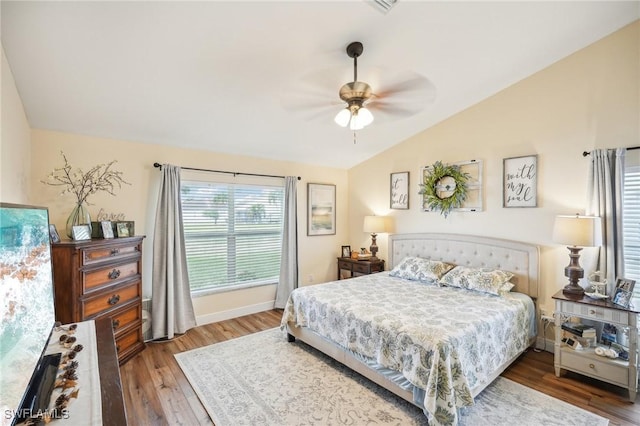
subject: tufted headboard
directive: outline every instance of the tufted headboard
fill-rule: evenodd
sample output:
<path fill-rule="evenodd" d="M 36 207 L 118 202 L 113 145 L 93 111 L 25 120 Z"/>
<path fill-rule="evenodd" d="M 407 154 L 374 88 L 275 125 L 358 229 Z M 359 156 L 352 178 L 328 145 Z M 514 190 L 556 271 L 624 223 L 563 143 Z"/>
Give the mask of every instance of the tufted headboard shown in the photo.
<path fill-rule="evenodd" d="M 393 268 L 407 256 L 413 256 L 442 261 L 459 265 L 500 269 L 511 272 L 515 274 L 511 281 L 516 287 L 512 290 L 527 294 L 533 298 L 537 298 L 538 294 L 539 262 L 539 249 L 536 245 L 514 241 L 478 236 L 437 233 L 417 233 L 415 234 L 393 234 L 389 236 L 389 269 Z"/>

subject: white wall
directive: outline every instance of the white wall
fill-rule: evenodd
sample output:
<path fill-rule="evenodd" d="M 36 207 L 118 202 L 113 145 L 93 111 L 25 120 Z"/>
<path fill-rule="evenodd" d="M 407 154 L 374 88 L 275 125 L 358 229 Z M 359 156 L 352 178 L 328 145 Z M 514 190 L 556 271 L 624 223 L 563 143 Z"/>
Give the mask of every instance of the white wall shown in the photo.
<path fill-rule="evenodd" d="M 567 249 L 550 241 L 554 217 L 558 214 L 585 213 L 588 161 L 581 153 L 599 147 L 635 146 L 640 142 L 640 111 L 638 98 L 640 75 L 640 22 L 629 26 L 468 109 L 349 170 L 349 221 L 351 246 L 369 246 L 369 236 L 362 232 L 362 218 L 370 213 L 391 215 L 395 222 L 395 232 L 446 232 L 483 235 L 535 243 L 541 247 L 541 281 L 540 305 L 549 312 L 553 310 L 552 295 L 567 283 L 562 270 L 569 262 Z M 454 212 L 446 219 L 438 213 L 421 211 L 421 199 L 418 193 L 420 181 L 420 167 L 439 161 L 450 163 L 473 159 L 484 160 L 484 212 Z M 538 154 L 538 208 L 502 208 L 502 163 L 504 158 Z M 410 170 L 410 210 L 389 210 L 389 173 Z M 582 262 L 588 274 L 592 269 L 587 265 L 595 250 L 584 249 Z M 378 239 L 382 257 L 387 258 L 387 236 L 382 234 Z"/>
<path fill-rule="evenodd" d="M 17 90 L 12 72 L 5 56 L 4 49 L 2 49 L 2 60 L 0 78 L 1 82 L 0 141 L 0 201 L 22 204 L 33 204 L 29 199 L 31 159 L 30 130 L 29 124 L 24 111 L 23 105 Z"/>

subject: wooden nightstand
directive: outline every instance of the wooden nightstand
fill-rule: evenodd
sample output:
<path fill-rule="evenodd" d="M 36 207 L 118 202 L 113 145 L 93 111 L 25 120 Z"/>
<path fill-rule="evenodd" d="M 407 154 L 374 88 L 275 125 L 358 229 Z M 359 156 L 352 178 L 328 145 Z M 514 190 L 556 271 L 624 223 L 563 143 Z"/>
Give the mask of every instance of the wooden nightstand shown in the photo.
<path fill-rule="evenodd" d="M 370 274 L 384 271 L 384 260 L 370 261 L 359 260 L 342 257 L 337 257 L 337 266 L 338 280 L 343 279 L 343 275 L 341 272 L 348 272 L 350 275 L 344 278 L 351 278 L 357 276 Z"/>
<path fill-rule="evenodd" d="M 638 388 L 638 317 L 640 313 L 640 308 L 627 308 L 614 304 L 608 300 L 598 300 L 592 299 L 587 296 L 577 297 L 568 297 L 560 291 L 553 296 L 555 303 L 555 329 L 554 362 L 556 376 L 560 376 L 563 369 L 572 371 L 628 389 L 630 401 L 635 401 Z M 562 343 L 562 334 L 561 324 L 572 317 L 612 324 L 621 327 L 628 327 L 629 331 L 628 346 L 629 360 L 613 359 L 596 355 L 595 348 L 591 347 L 581 350 L 575 350 Z M 599 331 L 596 339 L 601 340 Z"/>

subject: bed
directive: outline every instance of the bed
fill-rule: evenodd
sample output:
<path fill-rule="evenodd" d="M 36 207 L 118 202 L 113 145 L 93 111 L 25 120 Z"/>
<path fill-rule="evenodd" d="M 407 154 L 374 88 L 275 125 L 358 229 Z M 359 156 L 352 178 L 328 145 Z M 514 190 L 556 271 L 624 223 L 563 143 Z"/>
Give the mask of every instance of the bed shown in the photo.
<path fill-rule="evenodd" d="M 536 340 L 535 300 L 538 294 L 539 250 L 537 246 L 525 243 L 479 236 L 433 233 L 390 235 L 388 255 L 390 271 L 300 288 L 293 291 L 284 310 L 281 326 L 291 342 L 298 339 L 323 352 L 423 410 L 431 425 L 457 425 L 459 409 L 473 404 L 473 399 Z M 489 275 L 493 281 L 497 274 L 508 281 L 503 285 L 492 284 L 485 288 L 486 280 L 476 281 L 476 273 L 485 278 Z M 470 285 L 479 282 L 481 287 Z M 426 270 L 427 277 L 420 275 Z"/>

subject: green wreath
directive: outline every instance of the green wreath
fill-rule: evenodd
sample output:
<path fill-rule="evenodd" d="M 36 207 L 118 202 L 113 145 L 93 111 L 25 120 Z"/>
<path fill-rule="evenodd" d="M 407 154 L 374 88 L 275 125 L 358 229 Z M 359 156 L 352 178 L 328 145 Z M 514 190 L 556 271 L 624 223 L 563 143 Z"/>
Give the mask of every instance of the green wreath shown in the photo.
<path fill-rule="evenodd" d="M 461 171 L 459 166 L 453 165 L 445 165 L 438 161 L 427 169 L 427 173 L 424 177 L 423 184 L 418 185 L 421 187 L 419 194 L 423 195 L 424 205 L 428 206 L 429 209 L 438 211 L 446 217 L 455 208 L 460 208 L 467 197 L 467 182 L 470 177 L 470 175 Z M 452 193 L 444 198 L 438 193 L 442 191 L 440 181 L 447 177 L 451 178 L 455 183 L 455 187 L 451 189 L 447 186 L 444 190 Z"/>

